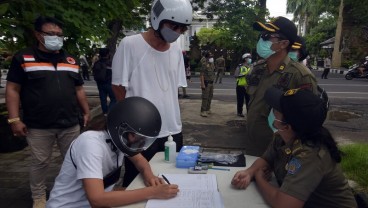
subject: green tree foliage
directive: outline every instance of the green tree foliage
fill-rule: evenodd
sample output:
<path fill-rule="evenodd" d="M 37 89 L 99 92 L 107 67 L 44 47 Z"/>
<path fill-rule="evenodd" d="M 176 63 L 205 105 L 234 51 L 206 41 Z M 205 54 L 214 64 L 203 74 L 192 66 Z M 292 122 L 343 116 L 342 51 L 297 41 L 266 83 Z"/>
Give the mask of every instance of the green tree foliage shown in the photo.
<path fill-rule="evenodd" d="M 366 1 L 358 0 L 344 0 L 345 7 L 345 11 L 348 12 L 349 16 L 349 18 L 351 18 L 353 19 L 355 24 L 358 25 L 368 25 L 367 21 L 368 19 L 368 5 Z"/>
<path fill-rule="evenodd" d="M 255 21 L 259 19 L 260 14 L 265 14 L 265 11 L 259 9 L 259 2 L 252 0 L 230 0 L 226 1 L 218 0 L 214 0 L 210 2 L 204 12 L 209 18 L 217 18 L 217 22 L 214 27 L 214 30 L 205 31 L 199 34 L 201 40 L 208 38 L 211 42 L 219 47 L 227 49 L 234 52 L 236 57 L 232 59 L 236 60 L 244 53 L 253 51 L 256 45 L 258 36 L 258 32 L 254 31 L 252 25 Z M 211 34 L 213 35 L 203 35 L 207 33 Z"/>
<path fill-rule="evenodd" d="M 309 34 L 306 35 L 306 42 L 308 50 L 311 54 L 318 54 L 321 49 L 320 43 L 326 40 L 335 36 L 336 24 L 336 18 L 332 16 L 326 18 L 324 18 L 319 21 L 318 25 L 310 30 Z"/>
<path fill-rule="evenodd" d="M 92 0 L 14 0 L 10 1 L 0 1 L 0 28 L 1 26 L 0 34 L 3 38 L 4 45 L 10 43 L 15 39 L 17 48 L 18 49 L 33 43 L 33 23 L 36 18 L 41 15 L 53 16 L 64 22 L 64 32 L 66 36 L 64 45 L 71 53 L 88 53 L 92 45 L 92 42 L 100 42 L 105 44 L 110 37 L 115 37 L 115 43 L 110 44 L 113 46 L 117 41 L 117 37 L 122 36 L 120 30 L 112 31 L 112 23 L 119 23 L 120 28 L 144 28 L 143 19 L 148 12 L 149 8 L 150 0 L 134 0 L 124 1 L 106 0 L 102 1 Z"/>
<path fill-rule="evenodd" d="M 299 24 L 304 26 L 307 34 L 310 30 L 318 25 L 320 20 L 323 19 L 323 14 L 329 14 L 334 16 L 338 16 L 338 11 L 339 1 L 331 0 L 317 0 L 313 1 L 297 0 L 287 0 L 287 12 L 293 13 L 293 20 Z"/>

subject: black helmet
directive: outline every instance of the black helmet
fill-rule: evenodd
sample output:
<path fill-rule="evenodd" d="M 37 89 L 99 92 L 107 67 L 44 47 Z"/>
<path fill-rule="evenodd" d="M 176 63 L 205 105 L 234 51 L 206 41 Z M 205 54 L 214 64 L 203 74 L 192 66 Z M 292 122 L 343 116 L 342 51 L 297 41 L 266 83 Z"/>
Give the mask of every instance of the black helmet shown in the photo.
<path fill-rule="evenodd" d="M 113 143 L 120 151 L 129 156 L 132 156 L 147 149 L 155 140 L 160 131 L 162 122 L 160 114 L 156 107 L 151 102 L 144 98 L 140 97 L 129 97 L 115 104 L 108 113 L 107 120 L 107 129 Z"/>

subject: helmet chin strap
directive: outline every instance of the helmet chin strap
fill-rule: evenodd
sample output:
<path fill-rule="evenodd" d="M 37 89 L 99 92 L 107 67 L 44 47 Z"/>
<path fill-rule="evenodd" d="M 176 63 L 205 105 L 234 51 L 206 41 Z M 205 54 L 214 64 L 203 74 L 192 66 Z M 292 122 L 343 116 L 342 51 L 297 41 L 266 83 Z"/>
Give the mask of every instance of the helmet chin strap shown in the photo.
<path fill-rule="evenodd" d="M 104 141 L 107 141 L 105 142 L 109 144 L 110 142 L 110 147 L 112 151 L 116 152 L 117 150 L 117 148 L 114 144 L 111 139 L 107 139 Z"/>

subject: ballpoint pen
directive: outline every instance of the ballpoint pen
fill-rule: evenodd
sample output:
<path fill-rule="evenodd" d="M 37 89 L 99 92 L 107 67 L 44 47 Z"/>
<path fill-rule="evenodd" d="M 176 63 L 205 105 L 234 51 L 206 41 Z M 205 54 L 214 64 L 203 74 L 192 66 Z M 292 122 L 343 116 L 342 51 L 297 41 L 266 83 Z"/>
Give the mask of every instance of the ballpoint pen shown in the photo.
<path fill-rule="evenodd" d="M 163 179 L 168 183 L 166 184 L 171 184 L 167 178 L 163 175 L 162 174 Z"/>
<path fill-rule="evenodd" d="M 230 169 L 228 168 L 219 168 L 215 167 L 211 167 L 208 169 L 219 170 L 230 171 Z"/>

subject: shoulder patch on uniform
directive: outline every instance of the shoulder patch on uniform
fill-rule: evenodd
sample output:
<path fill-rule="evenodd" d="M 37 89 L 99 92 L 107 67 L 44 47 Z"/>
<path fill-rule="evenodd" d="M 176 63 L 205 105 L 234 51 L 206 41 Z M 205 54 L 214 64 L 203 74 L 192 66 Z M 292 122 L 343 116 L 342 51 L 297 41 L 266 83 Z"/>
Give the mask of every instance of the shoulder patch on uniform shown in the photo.
<path fill-rule="evenodd" d="M 67 57 L 66 59 L 69 64 L 75 64 L 76 63 L 75 59 L 71 57 Z"/>
<path fill-rule="evenodd" d="M 297 89 L 293 89 L 287 90 L 284 94 L 284 96 L 290 96 L 296 94 L 299 89 L 298 87 Z"/>
<path fill-rule="evenodd" d="M 288 174 L 292 174 L 293 175 L 295 174 L 300 170 L 301 166 L 301 165 L 298 159 L 294 157 L 288 162 L 287 166 L 287 170 Z"/>

